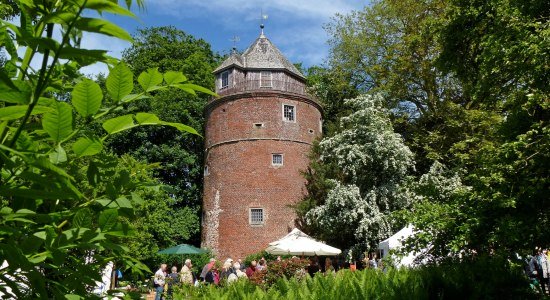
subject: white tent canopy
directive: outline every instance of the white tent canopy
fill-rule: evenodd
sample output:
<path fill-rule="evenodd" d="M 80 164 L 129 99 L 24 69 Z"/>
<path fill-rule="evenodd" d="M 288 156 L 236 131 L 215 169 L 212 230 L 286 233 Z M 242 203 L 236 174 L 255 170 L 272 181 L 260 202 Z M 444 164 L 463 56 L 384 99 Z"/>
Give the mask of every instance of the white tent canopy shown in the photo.
<path fill-rule="evenodd" d="M 269 253 L 275 255 L 291 255 L 314 256 L 332 256 L 340 254 L 341 250 L 330 246 L 318 241 L 317 241 L 295 227 L 289 234 L 277 241 L 270 243 L 266 250 Z"/>
<path fill-rule="evenodd" d="M 381 254 L 381 258 L 385 257 L 390 256 L 390 250 L 398 249 L 402 246 L 402 242 L 406 239 L 410 237 L 415 235 L 414 229 L 412 225 L 408 225 L 400 230 L 396 233 L 387 239 L 379 243 L 378 249 Z M 427 251 L 425 250 L 418 252 L 411 252 L 402 257 L 394 257 L 396 262 L 397 266 L 411 267 L 415 265 L 415 261 L 418 256 Z"/>

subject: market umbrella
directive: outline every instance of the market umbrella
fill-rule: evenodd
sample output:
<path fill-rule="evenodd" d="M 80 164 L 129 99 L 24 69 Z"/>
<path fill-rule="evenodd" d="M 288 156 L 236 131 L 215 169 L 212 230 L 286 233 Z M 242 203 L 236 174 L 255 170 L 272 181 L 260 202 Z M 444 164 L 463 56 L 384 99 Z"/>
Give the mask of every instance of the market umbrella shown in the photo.
<path fill-rule="evenodd" d="M 192 254 L 200 254 L 208 252 L 206 251 L 208 250 L 201 249 L 191 245 L 185 244 L 179 244 L 179 245 L 162 250 L 156 253 L 161 254 L 177 255 Z M 183 255 L 182 257 L 182 263 L 183 261 Z"/>
<path fill-rule="evenodd" d="M 331 256 L 340 254 L 341 250 L 318 241 L 317 241 L 295 227 L 289 234 L 277 241 L 270 243 L 268 248 L 266 248 L 266 252 L 275 255 L 291 255 L 314 256 L 316 255 L 321 256 Z"/>

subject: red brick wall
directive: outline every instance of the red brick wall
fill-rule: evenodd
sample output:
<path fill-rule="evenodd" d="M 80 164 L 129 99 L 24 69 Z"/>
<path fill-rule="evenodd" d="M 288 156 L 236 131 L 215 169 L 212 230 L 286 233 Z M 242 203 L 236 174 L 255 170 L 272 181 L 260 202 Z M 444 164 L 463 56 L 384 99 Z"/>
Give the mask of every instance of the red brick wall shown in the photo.
<path fill-rule="evenodd" d="M 203 246 L 212 248 L 219 258 L 243 258 L 247 255 L 265 249 L 269 242 L 275 241 L 288 233 L 294 226 L 295 215 L 289 206 L 302 199 L 305 192 L 304 179 L 300 172 L 307 167 L 309 150 L 314 139 L 321 134 L 319 122 L 321 118 L 320 107 L 308 98 L 269 92 L 260 92 L 230 96 L 214 100 L 207 109 L 206 142 L 206 163 L 209 173 L 204 180 L 204 189 Z M 249 226 L 249 208 L 264 208 L 264 226 Z M 282 121 L 282 104 L 296 105 L 296 123 Z M 283 153 L 284 165 L 280 167 L 272 166 L 272 153 Z M 256 128 L 253 123 L 264 123 L 264 128 Z M 219 194 L 218 201 L 219 207 L 215 209 L 216 195 Z"/>

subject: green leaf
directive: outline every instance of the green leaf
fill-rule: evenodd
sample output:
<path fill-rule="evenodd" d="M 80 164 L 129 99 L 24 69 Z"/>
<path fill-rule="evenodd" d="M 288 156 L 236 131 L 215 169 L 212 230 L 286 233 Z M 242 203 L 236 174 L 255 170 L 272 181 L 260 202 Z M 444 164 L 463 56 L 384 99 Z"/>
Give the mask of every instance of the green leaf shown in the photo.
<path fill-rule="evenodd" d="M 88 208 L 85 208 L 78 210 L 74 217 L 73 216 L 73 221 L 72 226 L 76 228 L 91 228 L 92 226 L 92 214 L 90 209 Z"/>
<path fill-rule="evenodd" d="M 180 131 L 186 132 L 197 135 L 201 136 L 200 135 L 195 129 L 187 125 L 181 124 L 182 123 L 164 122 L 164 121 L 160 124 L 173 127 L 179 130 Z"/>
<path fill-rule="evenodd" d="M 121 197 L 117 199 L 116 198 L 116 203 L 117 203 L 119 207 L 124 208 L 132 208 L 132 205 L 130 201 L 125 197 Z"/>
<path fill-rule="evenodd" d="M 161 84 L 163 80 L 163 76 L 162 75 L 158 70 L 158 68 L 151 68 L 146 71 L 141 73 L 138 78 L 138 81 L 142 88 L 146 91 L 150 91 L 156 88 Z"/>
<path fill-rule="evenodd" d="M 139 196 L 140 195 L 134 192 L 131 193 L 131 194 L 133 202 L 139 205 L 143 204 L 144 202 L 144 200 Z"/>
<path fill-rule="evenodd" d="M 162 124 L 162 122 L 155 114 L 147 113 L 137 113 L 136 115 L 136 119 L 139 124 L 142 125 L 157 125 Z"/>
<path fill-rule="evenodd" d="M 145 99 L 150 98 L 148 95 L 140 94 L 130 94 L 128 95 L 127 95 L 120 101 L 125 103 L 137 100 Z"/>
<path fill-rule="evenodd" d="M 46 232 L 44 231 L 38 231 L 40 232 L 36 232 L 33 234 L 34 236 L 40 238 L 38 239 L 46 240 Z"/>
<path fill-rule="evenodd" d="M 0 33 L 0 46 L 2 46 L 8 53 L 11 57 L 13 59 L 17 57 L 17 50 L 15 44 L 14 45 L 15 40 L 12 39 L 9 34 L 7 30 L 1 30 Z M 0 79 L 2 75 L 0 73 Z M 2 80 L 4 80 L 3 77 Z"/>
<path fill-rule="evenodd" d="M 57 164 L 68 161 L 67 160 L 67 156 L 65 151 L 61 145 L 59 144 L 56 149 L 56 150 L 50 153 L 49 156 L 50 160 L 53 164 Z"/>
<path fill-rule="evenodd" d="M 43 118 L 42 123 L 43 128 L 50 136 L 54 141 L 58 143 L 69 136 L 73 131 L 72 124 L 73 120 L 72 113 L 72 108 L 69 104 L 62 102 L 56 102 L 53 107 L 53 111 L 46 113 Z"/>
<path fill-rule="evenodd" d="M 70 46 L 66 46 L 60 50 L 59 59 L 65 59 L 75 61 L 81 66 L 79 67 L 87 66 L 94 63 L 99 62 L 104 62 L 108 60 L 107 52 L 106 50 L 90 49 L 75 48 Z"/>
<path fill-rule="evenodd" d="M 13 120 L 23 117 L 28 109 L 28 105 L 17 105 L 13 106 L 9 106 L 0 108 L 0 121 Z M 42 114 L 48 112 L 53 110 L 48 107 L 36 105 L 32 111 L 32 115 Z"/>
<path fill-rule="evenodd" d="M 186 84 L 176 84 L 172 85 L 174 86 L 185 91 L 189 92 L 189 90 L 196 91 L 208 94 L 217 97 L 218 95 L 212 91 L 201 86 L 189 83 L 184 83 Z"/>
<path fill-rule="evenodd" d="M 106 0 L 88 0 L 86 3 L 85 8 L 95 10 L 99 12 L 107 12 L 115 14 L 133 17 L 135 17 L 135 15 L 130 11 L 120 6 L 115 2 Z"/>
<path fill-rule="evenodd" d="M 1 70 L 0 68 L 0 82 L 2 82 L 2 85 L 6 85 L 9 88 L 13 90 L 17 90 L 17 87 L 15 86 L 7 72 L 2 68 Z"/>
<path fill-rule="evenodd" d="M 117 209 L 108 209 L 101 212 L 99 218 L 99 227 L 103 232 L 108 231 L 113 228 L 116 224 L 117 223 L 118 215 Z"/>
<path fill-rule="evenodd" d="M 131 115 L 123 115 L 125 116 L 121 116 L 107 120 L 103 122 L 102 126 L 109 134 L 113 134 L 122 131 L 138 126 L 134 124 L 133 116 Z"/>
<path fill-rule="evenodd" d="M 74 153 L 79 157 L 85 156 L 89 156 L 94 155 L 101 152 L 103 148 L 103 146 L 102 142 L 98 139 L 92 139 L 85 137 L 81 137 L 83 138 L 80 138 L 74 143 L 72 148 Z"/>
<path fill-rule="evenodd" d="M 93 115 L 98 111 L 101 106 L 103 95 L 102 91 L 99 85 L 93 81 L 89 79 L 85 79 L 77 84 L 74 88 L 72 92 L 72 103 L 76 110 L 81 116 L 86 117 Z"/>
<path fill-rule="evenodd" d="M 126 64 L 122 63 L 118 63 L 114 68 L 110 69 L 110 72 L 106 80 L 106 85 L 108 93 L 116 103 L 126 96 L 130 94 L 133 88 L 133 74 Z"/>
<path fill-rule="evenodd" d="M 83 31 L 90 32 L 94 32 L 102 34 L 119 38 L 127 41 L 132 42 L 133 40 L 129 33 L 120 27 L 104 19 L 90 18 L 80 18 L 75 22 L 74 27 Z"/>
<path fill-rule="evenodd" d="M 182 72 L 171 71 L 167 71 L 164 75 L 164 79 L 167 85 L 175 84 L 177 83 L 181 83 L 187 81 L 187 79 L 183 74 Z"/>
<path fill-rule="evenodd" d="M 31 86 L 27 82 L 16 80 L 11 82 L 18 89 L 13 89 L 8 82 L 0 81 L 0 100 L 10 103 L 19 104 L 29 104 L 32 91 Z"/>
<path fill-rule="evenodd" d="M 43 21 L 45 23 L 52 23 L 64 25 L 69 25 L 73 19 L 74 20 L 77 17 L 75 13 L 69 12 L 66 10 L 60 10 L 53 13 L 47 14 L 49 15 L 44 16 Z"/>

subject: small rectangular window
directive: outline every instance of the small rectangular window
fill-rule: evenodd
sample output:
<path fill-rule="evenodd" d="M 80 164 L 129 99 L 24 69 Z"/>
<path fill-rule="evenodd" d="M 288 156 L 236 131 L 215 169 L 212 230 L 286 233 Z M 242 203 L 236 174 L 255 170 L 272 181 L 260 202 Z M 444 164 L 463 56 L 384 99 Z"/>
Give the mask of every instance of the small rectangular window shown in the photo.
<path fill-rule="evenodd" d="M 263 208 L 251 208 L 250 211 L 250 220 L 249 220 L 251 225 L 260 225 L 264 224 L 264 219 Z"/>
<path fill-rule="evenodd" d="M 282 166 L 283 164 L 283 155 L 281 154 L 272 154 L 272 165 L 275 166 Z"/>
<path fill-rule="evenodd" d="M 263 87 L 272 87 L 272 73 L 269 71 L 261 71 L 260 86 Z"/>
<path fill-rule="evenodd" d="M 227 88 L 229 85 L 229 71 L 225 71 L 221 73 L 221 88 Z"/>
<path fill-rule="evenodd" d="M 284 121 L 295 122 L 295 106 L 291 105 L 283 105 L 283 119 Z"/>

